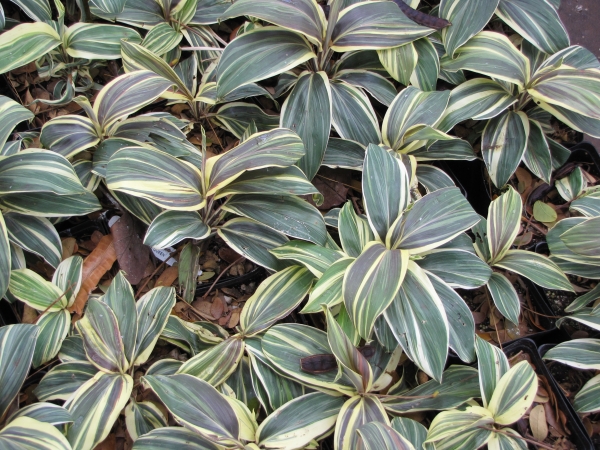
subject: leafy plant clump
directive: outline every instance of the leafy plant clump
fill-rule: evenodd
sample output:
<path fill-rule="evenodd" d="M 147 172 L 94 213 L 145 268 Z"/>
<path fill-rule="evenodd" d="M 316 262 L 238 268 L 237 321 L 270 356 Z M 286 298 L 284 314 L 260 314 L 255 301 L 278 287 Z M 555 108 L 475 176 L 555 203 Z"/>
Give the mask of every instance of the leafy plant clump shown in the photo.
<path fill-rule="evenodd" d="M 524 315 L 545 315 L 517 294 L 523 277 L 544 289 L 568 293 L 573 299 L 555 325 L 570 321 L 580 324 L 580 338 L 560 343 L 544 357 L 587 372 L 600 369 L 598 341 L 588 330 L 600 330 L 599 197 L 600 173 L 574 158 L 562 136 L 582 132 L 600 138 L 600 61 L 584 47 L 572 46 L 558 15 L 559 0 L 371 0 L 161 0 L 12 0 L 0 7 L 0 70 L 8 84 L 0 91 L 0 370 L 0 448 L 79 449 L 110 448 L 144 450 L 182 446 L 191 449 L 426 449 L 571 447 L 572 424 L 543 419 L 544 405 L 557 395 L 527 360 L 508 359 L 492 337 L 524 326 Z M 572 404 L 593 431 L 598 415 L 598 376 L 591 375 L 574 396 Z M 467 178 L 486 186 L 487 200 L 479 204 L 459 180 Z M 475 291 L 478 305 L 463 300 Z M 475 326 L 484 320 L 491 333 Z"/>

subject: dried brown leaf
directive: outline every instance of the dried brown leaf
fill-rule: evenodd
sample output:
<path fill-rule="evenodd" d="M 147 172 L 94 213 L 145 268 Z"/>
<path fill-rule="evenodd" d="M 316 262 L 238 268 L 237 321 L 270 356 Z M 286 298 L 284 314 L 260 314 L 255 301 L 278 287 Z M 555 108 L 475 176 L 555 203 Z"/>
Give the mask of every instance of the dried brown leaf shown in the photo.
<path fill-rule="evenodd" d="M 167 286 L 165 287 L 171 286 L 178 277 L 178 266 L 169 266 L 163 271 L 157 280 L 155 285 L 156 287 L 163 286 Z"/>
<path fill-rule="evenodd" d="M 127 281 L 133 285 L 137 285 L 143 277 L 149 260 L 150 248 L 143 244 L 143 237 L 144 233 L 140 223 L 130 213 L 124 212 L 121 218 L 111 226 L 111 232 L 114 237 L 114 248 L 116 253 L 120 268 L 125 271 Z"/>
<path fill-rule="evenodd" d="M 70 312 L 75 312 L 80 315 L 87 301 L 89 294 L 95 289 L 103 275 L 109 270 L 117 259 L 117 257 L 113 243 L 113 235 L 105 235 L 91 253 L 85 259 L 83 263 L 82 274 L 82 284 L 74 303 L 69 309 Z"/>
<path fill-rule="evenodd" d="M 72 237 L 66 237 L 68 238 L 64 238 L 61 240 L 62 246 L 62 260 L 64 260 L 76 253 L 78 248 L 76 239 Z"/>
<path fill-rule="evenodd" d="M 545 410 L 543 405 L 536 405 L 531 411 L 529 418 L 529 422 L 532 433 L 535 438 L 539 441 L 544 441 L 548 434 L 548 427 Z"/>

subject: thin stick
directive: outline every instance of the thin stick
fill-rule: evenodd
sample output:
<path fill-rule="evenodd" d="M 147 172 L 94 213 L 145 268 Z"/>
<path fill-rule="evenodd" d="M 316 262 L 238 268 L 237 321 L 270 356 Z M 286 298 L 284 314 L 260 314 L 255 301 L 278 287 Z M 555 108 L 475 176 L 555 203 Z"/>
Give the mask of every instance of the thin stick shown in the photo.
<path fill-rule="evenodd" d="M 513 438 L 521 439 L 527 442 L 540 447 L 551 450 L 554 450 L 554 447 L 549 446 L 536 440 L 523 437 L 523 436 L 513 434 L 499 430 L 491 428 L 484 427 L 482 426 L 478 426 L 478 428 L 487 430 L 495 432 L 501 434 L 506 435 Z"/>
<path fill-rule="evenodd" d="M 218 276 L 209 288 L 207 292 L 204 294 L 203 299 L 207 299 L 206 298 L 211 291 L 215 285 L 224 274 L 233 266 L 246 257 L 242 256 L 236 260 L 224 269 Z"/>

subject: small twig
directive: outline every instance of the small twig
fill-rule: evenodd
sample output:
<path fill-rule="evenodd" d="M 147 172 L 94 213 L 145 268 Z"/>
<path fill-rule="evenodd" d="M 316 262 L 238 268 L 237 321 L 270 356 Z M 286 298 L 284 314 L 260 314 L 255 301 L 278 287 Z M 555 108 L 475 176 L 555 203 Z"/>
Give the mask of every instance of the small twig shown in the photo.
<path fill-rule="evenodd" d="M 212 284 L 204 295 L 202 299 L 206 299 L 206 298 L 220 278 L 232 267 L 246 257 L 242 256 L 230 264 L 222 271 L 221 272 Z"/>
<path fill-rule="evenodd" d="M 553 319 L 557 319 L 561 318 L 561 316 L 547 315 L 543 314 L 528 308 L 523 305 L 521 305 L 522 308 L 530 312 L 540 316 Z"/>
<path fill-rule="evenodd" d="M 534 228 L 545 236 L 546 235 L 548 231 L 546 230 L 545 230 L 535 223 L 532 222 L 528 225 Z M 528 221 L 528 219 L 523 216 L 520 218 L 525 221 Z"/>
<path fill-rule="evenodd" d="M 554 450 L 554 447 L 549 446 L 536 440 L 523 437 L 524 436 L 514 434 L 491 428 L 480 426 L 478 426 L 478 428 L 487 430 L 501 434 L 506 435 L 513 438 L 520 439 L 532 444 L 546 449 L 553 450 Z"/>
<path fill-rule="evenodd" d="M 67 289 L 43 311 L 40 314 L 33 323 L 34 324 L 38 323 L 37 322 L 42 316 L 44 314 L 51 308 L 64 296 L 71 290 L 72 290 L 75 284 L 76 283 L 71 283 Z"/>

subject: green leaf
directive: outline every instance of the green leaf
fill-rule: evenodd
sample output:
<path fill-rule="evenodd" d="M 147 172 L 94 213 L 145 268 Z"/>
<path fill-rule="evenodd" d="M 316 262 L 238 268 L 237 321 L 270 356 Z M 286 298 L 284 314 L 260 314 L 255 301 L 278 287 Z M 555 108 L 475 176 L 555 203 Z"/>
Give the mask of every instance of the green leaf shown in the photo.
<path fill-rule="evenodd" d="M 280 262 L 270 251 L 288 242 L 288 238 L 283 234 L 276 231 L 267 226 L 249 219 L 243 218 L 237 218 L 231 220 L 219 227 L 218 232 L 219 236 L 232 248 L 238 253 L 243 255 L 254 262 L 264 267 L 274 270 L 282 269 L 285 265 Z"/>
<path fill-rule="evenodd" d="M 552 157 L 549 145 L 539 122 L 529 119 L 529 131 L 527 148 L 523 156 L 523 161 L 530 170 L 540 178 L 549 183 L 551 178 L 551 174 L 553 169 Z"/>
<path fill-rule="evenodd" d="M 200 270 L 199 259 L 201 251 L 199 246 L 190 241 L 182 248 L 178 264 L 178 278 L 180 287 L 183 291 L 182 295 L 184 300 L 188 303 L 192 303 L 194 299 L 197 285 L 198 271 Z"/>
<path fill-rule="evenodd" d="M 397 340 L 407 354 L 423 371 L 437 380 L 441 380 L 447 354 L 449 342 L 449 326 L 443 305 L 431 282 L 424 271 L 417 266 L 415 262 L 409 261 L 408 269 L 398 293 L 384 314 L 388 324 Z"/>
<path fill-rule="evenodd" d="M 599 396 L 600 388 L 600 376 L 597 375 L 588 381 L 575 396 L 573 402 L 573 406 L 578 413 L 583 414 L 593 412 L 597 412 L 600 408 Z"/>
<path fill-rule="evenodd" d="M 515 324 L 519 324 L 520 304 L 520 300 L 514 287 L 510 281 L 502 274 L 494 272 L 488 281 L 487 285 L 495 305 L 503 316 L 505 317 Z"/>
<path fill-rule="evenodd" d="M 357 431 L 361 437 L 366 450 L 375 450 L 385 448 L 392 448 L 400 450 L 414 450 L 415 447 L 401 434 L 393 428 L 379 422 L 370 422 L 360 427 Z"/>
<path fill-rule="evenodd" d="M 391 422 L 391 427 L 395 430 L 413 445 L 414 448 L 419 450 L 423 448 L 423 443 L 426 439 L 427 433 L 427 429 L 420 423 L 415 420 L 405 417 L 395 417 Z"/>
<path fill-rule="evenodd" d="M 447 107 L 437 128 L 445 132 L 449 131 L 457 124 L 467 119 L 482 120 L 493 118 L 499 114 L 517 101 L 517 98 L 508 93 L 500 84 L 493 80 L 481 78 L 475 78 L 461 84 L 451 91 Z"/>
<path fill-rule="evenodd" d="M 209 440 L 226 446 L 239 445 L 240 426 L 234 410 L 226 398 L 208 383 L 198 378 L 184 374 L 179 374 L 170 376 L 155 375 L 143 377 L 143 382 L 151 388 L 174 416 L 177 421 Z"/>
<path fill-rule="evenodd" d="M 220 99 L 242 85 L 266 79 L 293 68 L 310 59 L 316 57 L 306 39 L 297 33 L 274 27 L 263 27 L 243 34 L 230 42 L 223 52 L 217 67 L 217 98 Z"/>
<path fill-rule="evenodd" d="M 112 125 L 151 103 L 157 98 L 174 83 L 148 70 L 140 70 L 127 73 L 116 78 L 106 85 L 99 93 L 94 103 L 94 111 L 103 130 L 105 131 Z"/>
<path fill-rule="evenodd" d="M 382 76 L 374 72 L 366 70 L 354 70 L 348 69 L 337 72 L 335 78 L 346 82 L 356 87 L 361 88 L 366 91 L 379 102 L 387 106 L 389 106 L 393 101 L 397 93 L 397 90 L 391 82 Z"/>
<path fill-rule="evenodd" d="M 600 340 L 596 339 L 578 339 L 562 343 L 547 351 L 543 358 L 560 362 L 579 369 L 588 370 L 600 370 Z"/>
<path fill-rule="evenodd" d="M 66 52 L 73 58 L 82 58 L 91 60 L 96 59 L 117 59 L 121 58 L 121 39 L 136 42 L 140 42 L 141 38 L 139 34 L 131 28 L 114 25 L 104 24 L 95 24 L 79 22 L 69 27 L 64 34 L 64 44 L 66 48 Z"/>
<path fill-rule="evenodd" d="M 374 240 L 374 236 L 369 226 L 368 220 L 360 216 L 355 213 L 351 202 L 347 202 L 342 208 L 339 215 L 339 235 L 341 243 L 345 253 L 352 257 L 358 257 L 369 242 Z"/>
<path fill-rule="evenodd" d="M 50 424 L 41 422 L 29 417 L 19 417 L 3 428 L 0 432 L 0 445 L 6 449 L 29 448 L 33 448 L 43 450 L 70 450 L 71 446 L 67 440 L 56 427 Z"/>
<path fill-rule="evenodd" d="M 389 420 L 381 402 L 376 396 L 370 395 L 361 396 L 357 395 L 347 400 L 340 410 L 334 435 L 334 444 L 336 449 L 343 450 L 352 450 L 360 447 L 360 438 L 357 430 L 365 424 L 373 422 L 380 422 L 385 425 L 389 425 Z"/>
<path fill-rule="evenodd" d="M 302 448 L 312 440 L 325 434 L 334 427 L 339 412 L 344 402 L 344 398 L 332 396 L 317 392 L 301 396 L 287 403 L 265 419 L 257 430 L 256 437 L 257 444 L 267 448 Z"/>
<path fill-rule="evenodd" d="M 530 128 L 528 119 L 525 113 L 520 112 L 505 111 L 507 112 L 493 118 L 487 123 L 482 135 L 482 155 L 490 176 L 494 184 L 498 187 L 503 187 L 508 181 L 518 166 L 527 148 L 529 136 Z"/>
<path fill-rule="evenodd" d="M 372 229 L 378 238 L 383 241 L 394 222 L 408 205 L 410 198 L 409 176 L 403 163 L 381 147 L 374 145 L 369 145 L 365 156 L 362 183 L 364 203 L 368 219 Z M 390 189 L 390 186 L 397 186 L 397 189 Z"/>
<path fill-rule="evenodd" d="M 52 20 L 52 11 L 49 2 L 46 0 L 10 0 L 15 4 L 19 6 L 30 18 L 37 22 L 43 22 Z"/>
<path fill-rule="evenodd" d="M 441 33 L 446 52 L 450 57 L 454 56 L 455 51 L 483 29 L 490 20 L 494 13 L 498 5 L 498 0 L 485 1 L 471 0 L 464 1 L 458 0 L 442 0 L 438 11 L 439 17 L 447 20 L 453 24 L 443 29 Z"/>
<path fill-rule="evenodd" d="M 502 268 L 519 274 L 531 280 L 540 286 L 550 289 L 574 292 L 570 282 L 561 270 L 549 258 L 533 252 L 521 250 L 509 250 L 502 259 L 496 262 L 493 266 Z"/>
<path fill-rule="evenodd" d="M 64 406 L 72 415 L 74 422 L 68 429 L 67 438 L 74 450 L 93 448 L 107 437 L 119 415 L 129 399 L 133 386 L 133 379 L 127 374 L 121 374 L 98 372 L 94 377 L 83 384 L 67 401 Z"/>
<path fill-rule="evenodd" d="M 566 29 L 562 23 L 557 11 L 547 0 L 542 1 L 522 0 L 500 0 L 496 14 L 514 30 L 542 51 L 548 54 L 553 54 L 569 46 L 569 37 Z"/>
<path fill-rule="evenodd" d="M 310 271 L 300 266 L 292 266 L 272 275 L 262 282 L 254 294 L 247 300 L 240 317 L 240 328 L 244 336 L 251 336 L 263 331 L 286 316 L 300 304 L 311 288 L 314 278 Z"/>
<path fill-rule="evenodd" d="M 475 342 L 478 361 L 478 365 L 479 381 L 481 389 L 481 396 L 484 406 L 487 407 L 492 397 L 498 383 L 503 376 L 510 368 L 508 360 L 500 348 L 498 348 L 477 336 Z"/>
<path fill-rule="evenodd" d="M 558 319 L 556 323 L 557 327 L 560 327 L 565 320 L 574 320 L 597 330 L 600 330 L 600 315 L 594 312 L 594 308 L 582 308 L 573 315 L 565 316 Z"/>
<path fill-rule="evenodd" d="M 0 210 L 0 296 L 4 297 L 9 285 L 11 266 L 11 245 L 8 238 L 7 230 L 3 215 Z"/>
<path fill-rule="evenodd" d="M 33 403 L 18 410 L 8 418 L 7 423 L 9 423 L 20 417 L 27 417 L 43 423 L 58 425 L 73 422 L 71 415 L 67 410 L 60 406 L 46 402 L 39 402 L 37 403 Z"/>
<path fill-rule="evenodd" d="M 600 255 L 600 251 L 596 246 L 594 237 L 597 236 L 600 229 L 600 217 L 594 217 L 586 220 L 561 234 L 560 239 L 569 250 L 578 255 L 593 258 L 598 258 Z"/>
<path fill-rule="evenodd" d="M 12 270 L 10 274 L 9 290 L 13 296 L 27 304 L 31 307 L 40 311 L 48 311 L 53 312 L 61 310 L 67 306 L 68 301 L 61 290 L 57 286 L 43 278 L 38 274 L 29 269 L 25 269 Z"/>
<path fill-rule="evenodd" d="M 161 450 L 169 447 L 184 448 L 187 450 L 221 450 L 219 446 L 210 440 L 195 432 L 182 427 L 165 427 L 155 429 L 144 435 L 139 437 L 134 443 L 132 448 L 136 450 Z"/>
<path fill-rule="evenodd" d="M 149 30 L 141 43 L 141 45 L 158 55 L 162 55 L 177 47 L 183 37 L 183 35 L 174 30 L 168 23 L 160 23 Z"/>
<path fill-rule="evenodd" d="M 402 46 L 387 49 L 377 50 L 380 62 L 384 66 L 386 71 L 397 81 L 403 85 L 408 86 L 410 83 L 410 78 L 418 64 L 418 54 L 413 43 L 409 43 Z"/>
<path fill-rule="evenodd" d="M 237 338 L 230 338 L 206 350 L 202 351 L 182 364 L 177 371 L 178 374 L 188 374 L 206 382 L 213 386 L 218 386 L 225 382 L 236 369 L 241 362 L 244 350 L 244 340 Z"/>
<path fill-rule="evenodd" d="M 469 406 L 462 410 L 455 410 L 445 411 L 437 415 L 431 423 L 428 433 L 426 443 L 431 442 L 435 442 L 435 448 L 459 448 L 461 447 L 443 446 L 436 442 L 445 438 L 460 437 L 461 442 L 465 443 L 469 431 L 487 425 L 493 424 L 494 419 L 488 410 L 479 406 Z M 485 440 L 469 447 L 470 448 L 477 448 L 484 444 Z M 490 431 L 485 430 L 478 430 L 483 431 L 489 436 Z"/>
<path fill-rule="evenodd" d="M 304 147 L 301 139 L 293 132 L 284 128 L 279 128 L 274 130 L 255 134 L 239 145 L 225 153 L 208 159 L 206 163 L 206 175 L 208 187 L 207 196 L 214 194 L 245 172 L 270 167 L 289 167 L 304 155 Z"/>
<path fill-rule="evenodd" d="M 128 147 L 116 152 L 111 158 L 107 167 L 106 182 L 109 189 L 121 192 L 148 200 L 157 205 L 168 209 L 180 211 L 194 211 L 204 207 L 205 199 L 202 194 L 202 173 L 190 163 L 177 159 L 166 153 L 141 147 Z"/>
<path fill-rule="evenodd" d="M 431 34 L 434 30 L 419 25 L 407 18 L 395 4 L 385 1 L 375 1 L 371 2 L 360 2 L 346 8 L 341 11 L 333 29 L 331 49 L 338 52 L 373 49 L 374 50 L 396 47 L 406 44 L 424 36 Z"/>
<path fill-rule="evenodd" d="M 42 22 L 28 23 L 18 25 L 4 32 L 0 36 L 0 73 L 4 73 L 27 64 L 38 59 L 62 43 L 60 37 L 52 26 Z"/>
<path fill-rule="evenodd" d="M 441 60 L 442 69 L 454 72 L 460 70 L 468 70 L 511 83 L 523 88 L 528 81 L 530 69 L 528 60 L 511 42 L 506 36 L 499 33 L 488 31 L 482 31 L 471 38 L 463 45 L 456 50 L 454 59 L 451 59 L 448 55 Z"/>
<path fill-rule="evenodd" d="M 134 441 L 153 430 L 159 428 L 167 427 L 168 425 L 167 421 L 162 412 L 154 403 L 147 401 L 139 402 L 139 403 L 132 399 L 125 409 L 125 420 L 128 433 Z"/>
<path fill-rule="evenodd" d="M 8 325 L 0 328 L 0 418 L 2 418 L 18 393 L 29 371 L 39 330 L 38 326 L 26 324 L 17 324 L 13 325 Z"/>
<path fill-rule="evenodd" d="M 430 272 L 426 272 L 444 307 L 445 312 L 448 319 L 449 331 L 449 345 L 464 362 L 471 362 L 475 360 L 475 323 L 469 308 L 463 299 L 447 284 L 441 279 Z"/>
<path fill-rule="evenodd" d="M 36 323 L 40 328 L 40 332 L 36 344 L 32 365 L 35 368 L 53 359 L 58 353 L 61 347 L 63 340 L 66 336 L 70 328 L 71 322 L 71 317 L 68 311 L 64 309 L 59 311 L 47 312 L 40 316 Z"/>
<path fill-rule="evenodd" d="M 579 197 L 587 186 L 587 182 L 580 167 L 576 167 L 569 175 L 556 181 L 555 186 L 563 199 L 567 201 L 572 201 Z"/>
<path fill-rule="evenodd" d="M 274 129 L 279 127 L 279 115 L 269 115 L 262 111 L 258 106 L 240 102 L 224 104 L 215 114 L 214 118 L 220 122 L 224 127 L 238 138 L 241 139 L 244 133 L 253 122 L 259 131 L 265 131 Z"/>
<path fill-rule="evenodd" d="M 313 206 L 297 197 L 287 196 L 242 194 L 236 194 L 229 199 L 222 209 L 226 211 L 244 216 L 262 223 L 275 230 L 296 238 L 306 240 L 321 245 L 325 243 L 327 236 L 325 224 L 319 211 Z"/>
<path fill-rule="evenodd" d="M 331 127 L 332 96 L 328 78 L 326 72 L 304 72 L 299 77 L 292 91 L 282 106 L 281 115 L 281 126 L 290 129 L 298 134 L 304 144 L 306 153 L 297 163 L 306 175 L 308 179 L 312 179 L 316 174 L 322 162 L 327 144 Z"/>
<path fill-rule="evenodd" d="M 364 339 L 369 340 L 375 321 L 379 315 L 385 311 L 396 295 L 403 281 L 408 263 L 408 252 L 388 249 L 380 243 L 371 242 L 361 254 L 348 268 L 344 276 L 343 289 L 343 296 L 347 311 L 359 333 Z"/>
<path fill-rule="evenodd" d="M 148 292 L 136 303 L 137 327 L 134 356 L 132 360 L 132 365 L 140 365 L 145 363 L 154 349 L 154 347 L 166 324 L 170 313 L 175 304 L 175 290 L 171 287 L 156 287 Z"/>
<path fill-rule="evenodd" d="M 428 38 L 423 38 L 413 42 L 418 55 L 418 59 L 416 67 L 411 77 L 411 84 L 424 91 L 435 91 L 437 86 L 437 81 L 440 71 L 440 63 L 439 56 L 435 47 L 432 42 Z"/>
<path fill-rule="evenodd" d="M 490 256 L 488 261 L 492 264 L 497 261 L 501 260 L 510 248 L 518 233 L 521 221 L 522 207 L 522 202 L 521 197 L 517 191 L 510 186 L 507 191 L 491 202 L 489 208 L 487 224 L 487 241 L 489 248 Z"/>
<path fill-rule="evenodd" d="M 426 195 L 413 204 L 411 208 L 396 220 L 388 232 L 386 239 L 386 245 L 390 248 L 398 248 L 407 251 L 411 254 L 418 254 L 438 247 L 451 240 L 477 223 L 479 218 L 458 188 L 454 187 L 438 190 Z"/>
<path fill-rule="evenodd" d="M 87 357 L 100 370 L 108 372 L 125 372 L 130 364 L 127 360 L 124 349 L 123 340 L 121 337 L 117 319 L 115 315 L 108 305 L 91 297 L 86 304 L 86 312 L 83 318 L 76 322 L 76 327 L 82 336 Z"/>
<path fill-rule="evenodd" d="M 304 307 L 300 312 L 304 314 L 311 313 L 317 313 L 322 311 L 321 305 L 326 305 L 329 309 L 343 301 L 343 284 L 344 276 L 349 266 L 354 260 L 353 258 L 342 258 L 332 264 L 323 274 L 315 285 L 310 293 L 309 299 Z"/>
<path fill-rule="evenodd" d="M 600 137 L 600 119 L 588 117 L 557 105 L 553 105 L 539 100 L 538 105 L 546 111 L 550 112 L 554 116 L 569 126 L 578 131 L 580 131 L 595 137 Z M 551 145 L 554 141 L 550 141 Z"/>
<path fill-rule="evenodd" d="M 16 125 L 26 120 L 31 121 L 34 117 L 33 113 L 15 101 L 5 96 L 0 96 L 0 149 L 4 146 L 7 140 L 13 131 Z"/>
<path fill-rule="evenodd" d="M 488 408 L 494 419 L 495 423 L 502 425 L 508 425 L 514 423 L 522 417 L 532 404 L 538 388 L 538 379 L 536 374 L 528 361 L 521 361 L 514 366 L 502 376 L 495 388 L 489 403 Z"/>
<path fill-rule="evenodd" d="M 44 377 L 34 390 L 36 398 L 41 401 L 60 400 L 66 400 L 82 385 L 87 381 L 94 377 L 98 370 L 95 366 L 88 362 L 67 362 L 53 367 Z"/>
<path fill-rule="evenodd" d="M 195 211 L 164 211 L 156 217 L 150 225 L 144 238 L 144 244 L 154 248 L 164 248 L 172 246 L 187 238 L 201 240 L 207 237 L 210 233 L 210 229 L 202 220 L 199 214 Z"/>
<path fill-rule="evenodd" d="M 97 134 L 98 133 L 94 124 L 90 119 L 82 116 L 67 115 L 58 117 L 49 121 L 43 126 L 40 138 L 42 144 L 47 148 L 62 155 L 66 158 L 70 158 L 75 155 L 88 148 L 95 146 L 100 140 Z"/>
<path fill-rule="evenodd" d="M 51 222 L 45 218 L 22 215 L 17 213 L 7 212 L 4 217 L 9 239 L 12 243 L 28 251 L 36 254 L 42 257 L 52 266 L 57 268 L 61 260 L 62 248 L 59 236 Z"/>
<path fill-rule="evenodd" d="M 245 16 L 251 16 L 272 23 L 288 30 L 295 31 L 304 35 L 313 44 L 321 47 L 323 40 L 326 21 L 322 8 L 313 0 L 301 0 L 297 2 L 290 3 L 286 2 L 274 2 L 266 0 L 239 0 L 229 7 L 219 19 L 223 20 L 236 17 Z"/>
<path fill-rule="evenodd" d="M 376 115 L 368 98 L 361 90 L 344 81 L 330 82 L 332 105 L 332 124 L 335 129 L 341 138 L 357 142 L 363 145 L 377 144 L 381 141 L 380 136 L 379 127 Z"/>
<path fill-rule="evenodd" d="M 467 402 L 473 398 L 480 396 L 478 374 L 476 368 L 465 366 L 451 365 L 443 374 L 441 383 L 435 380 L 428 381 L 409 391 L 394 392 L 391 388 L 387 398 L 383 398 L 384 407 L 393 414 L 400 414 L 412 412 L 435 410 L 446 410 L 455 408 Z"/>
<path fill-rule="evenodd" d="M 111 15 L 117 15 L 123 11 L 126 3 L 129 3 L 125 0 L 90 0 L 90 3 L 95 7 L 99 9 L 104 13 Z"/>
<path fill-rule="evenodd" d="M 382 125 L 382 129 L 383 143 L 391 147 L 395 150 L 398 150 L 404 146 L 405 135 L 409 131 L 417 131 L 419 126 L 434 126 L 441 116 L 449 100 L 450 91 L 430 92 L 424 92 L 412 86 L 410 86 L 398 93 L 385 116 Z"/>
<path fill-rule="evenodd" d="M 464 250 L 439 248 L 425 254 L 417 263 L 421 268 L 439 277 L 446 283 L 453 288 L 473 289 L 484 285 L 488 280 L 492 273 L 492 271 L 488 265 L 471 252 Z"/>
<path fill-rule="evenodd" d="M 337 395 L 341 393 L 347 395 L 353 395 L 357 392 L 345 375 L 338 379 L 335 371 L 316 373 L 302 371 L 300 367 L 300 359 L 317 355 L 331 354 L 331 349 L 328 342 L 326 333 L 315 328 L 299 324 L 279 324 L 270 328 L 264 336 L 262 342 L 262 349 L 269 362 L 279 372 L 297 382 L 330 395 Z"/>
<path fill-rule="evenodd" d="M 342 252 L 317 245 L 301 241 L 292 241 L 270 251 L 274 255 L 283 260 L 290 260 L 305 266 L 315 277 L 320 278 L 327 269 L 336 261 L 345 256 Z"/>

